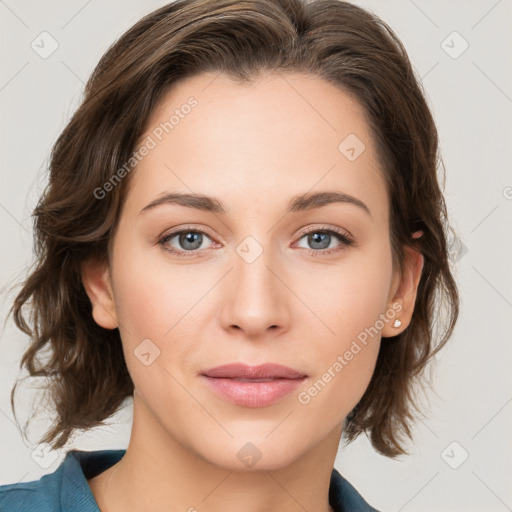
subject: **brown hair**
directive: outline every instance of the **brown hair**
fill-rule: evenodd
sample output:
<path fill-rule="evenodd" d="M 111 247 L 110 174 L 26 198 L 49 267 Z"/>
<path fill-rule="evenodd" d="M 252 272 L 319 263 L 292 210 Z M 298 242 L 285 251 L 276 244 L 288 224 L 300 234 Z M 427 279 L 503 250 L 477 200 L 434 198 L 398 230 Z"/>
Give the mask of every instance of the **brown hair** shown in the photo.
<path fill-rule="evenodd" d="M 126 177 L 101 200 L 94 194 L 131 156 L 153 110 L 166 92 L 181 79 L 209 71 L 222 73 L 241 82 L 255 80 L 264 71 L 302 72 L 319 76 L 354 96 L 362 106 L 374 138 L 385 175 L 390 201 L 390 233 L 394 264 L 402 269 L 405 245 L 416 245 L 425 259 L 412 321 L 406 330 L 382 343 L 374 375 L 362 399 L 345 420 L 344 434 L 349 442 L 365 431 L 377 451 L 391 457 L 407 452 L 403 446 L 418 408 L 414 385 L 432 356 L 443 346 L 452 333 L 458 314 L 458 293 L 449 265 L 447 245 L 448 228 L 446 207 L 437 177 L 440 160 L 436 127 L 403 45 L 389 27 L 371 12 L 339 0 L 177 0 L 145 16 L 108 49 L 86 84 L 83 101 L 56 142 L 51 153 L 49 182 L 34 212 L 35 262 L 11 308 L 16 325 L 32 339 L 20 363 L 33 376 L 48 377 L 48 389 L 57 414 L 55 422 L 42 439 L 57 449 L 65 445 L 75 429 L 86 429 L 104 423 L 135 390 L 124 360 L 119 331 L 103 329 L 93 321 L 91 304 L 82 284 L 80 266 L 87 258 L 107 259 L 130 176 Z M 21 308 L 30 301 L 32 315 L 27 322 Z M 446 312 L 444 325 L 434 327 L 441 309 Z M 412 241 L 411 232 L 423 230 L 422 238 Z M 11 393 L 12 411 L 17 382 Z"/>

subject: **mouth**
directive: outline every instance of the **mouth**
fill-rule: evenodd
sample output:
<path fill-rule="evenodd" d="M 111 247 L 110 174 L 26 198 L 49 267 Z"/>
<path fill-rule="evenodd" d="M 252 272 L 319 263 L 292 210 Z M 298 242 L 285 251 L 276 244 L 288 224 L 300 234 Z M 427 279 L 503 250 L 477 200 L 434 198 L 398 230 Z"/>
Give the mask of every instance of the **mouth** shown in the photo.
<path fill-rule="evenodd" d="M 237 378 L 233 378 L 231 379 L 240 382 L 270 382 L 280 379 L 278 378 L 260 379 L 251 379 Z"/>
<path fill-rule="evenodd" d="M 200 376 L 216 395 L 236 405 L 255 408 L 269 405 L 276 402 L 293 391 L 305 381 L 308 376 L 302 372 L 284 366 L 271 363 L 257 366 L 250 366 L 240 363 L 235 363 L 216 367 L 201 372 Z"/>

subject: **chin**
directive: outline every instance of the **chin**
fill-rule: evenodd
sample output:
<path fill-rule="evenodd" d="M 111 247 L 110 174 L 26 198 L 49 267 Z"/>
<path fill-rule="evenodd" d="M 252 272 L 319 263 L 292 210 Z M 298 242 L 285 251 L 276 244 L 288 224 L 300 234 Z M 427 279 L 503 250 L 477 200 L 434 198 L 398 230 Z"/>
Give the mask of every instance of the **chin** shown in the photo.
<path fill-rule="evenodd" d="M 259 437 L 246 436 L 242 438 L 235 438 L 223 443 L 217 439 L 208 444 L 212 446 L 212 450 L 205 453 L 203 444 L 198 452 L 202 457 L 215 466 L 231 471 L 243 472 L 272 471 L 282 469 L 292 464 L 302 453 L 297 444 L 298 439 L 288 438 L 288 443 L 283 443 L 281 439 L 270 440 L 263 435 Z"/>

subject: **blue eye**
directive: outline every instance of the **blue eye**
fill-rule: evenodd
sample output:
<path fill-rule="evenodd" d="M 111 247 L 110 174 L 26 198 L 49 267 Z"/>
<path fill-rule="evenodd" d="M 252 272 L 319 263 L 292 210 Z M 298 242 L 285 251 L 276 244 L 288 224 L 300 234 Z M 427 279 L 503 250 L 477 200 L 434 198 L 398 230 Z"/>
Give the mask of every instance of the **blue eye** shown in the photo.
<path fill-rule="evenodd" d="M 328 255 L 344 249 L 344 248 L 353 244 L 353 240 L 348 234 L 332 229 L 323 228 L 321 229 L 314 229 L 306 232 L 302 235 L 297 243 L 306 237 L 306 242 L 309 247 L 302 247 L 310 254 L 314 256 L 319 256 Z M 330 244 L 334 241 L 338 241 L 337 245 L 333 247 Z"/>
<path fill-rule="evenodd" d="M 201 230 L 193 229 L 195 230 L 189 229 L 186 230 L 176 231 L 165 236 L 158 242 L 162 245 L 170 252 L 176 254 L 188 256 L 186 253 L 193 253 L 189 255 L 194 255 L 195 251 L 203 249 L 204 236 L 208 237 L 207 233 Z M 177 242 L 181 248 L 176 249 L 175 247 L 169 246 L 169 242 L 175 238 L 177 238 Z"/>
<path fill-rule="evenodd" d="M 307 242 L 315 249 L 321 249 L 323 250 L 328 249 L 333 239 L 337 239 L 339 241 L 343 241 L 337 233 L 325 231 L 315 231 L 301 237 L 301 239 L 307 236 Z"/>
<path fill-rule="evenodd" d="M 313 229 L 302 233 L 298 241 L 294 245 L 298 244 L 302 239 L 307 238 L 307 243 L 310 247 L 299 247 L 306 250 L 310 254 L 314 256 L 321 256 L 328 255 L 341 250 L 353 244 L 353 240 L 348 233 L 329 228 L 321 228 L 319 229 Z M 197 252 L 205 249 L 203 243 L 208 239 L 213 242 L 211 237 L 202 229 L 184 229 L 172 232 L 161 238 L 158 243 L 163 246 L 166 251 L 181 256 L 196 256 Z M 178 247 L 169 243 L 174 239 L 176 239 Z M 330 245 L 334 241 L 338 241 L 337 245 L 333 247 Z"/>

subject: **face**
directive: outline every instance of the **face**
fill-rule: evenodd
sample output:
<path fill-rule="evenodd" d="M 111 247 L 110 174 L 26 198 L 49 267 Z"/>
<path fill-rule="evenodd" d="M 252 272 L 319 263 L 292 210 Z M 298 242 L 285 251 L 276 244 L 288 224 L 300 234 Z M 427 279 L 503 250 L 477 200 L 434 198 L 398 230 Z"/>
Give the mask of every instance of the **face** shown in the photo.
<path fill-rule="evenodd" d="M 382 337 L 398 334 L 410 320 L 408 303 L 400 294 L 408 284 L 393 270 L 389 231 L 388 197 L 375 146 L 359 104 L 343 91 L 317 77 L 306 75 L 270 75 L 249 85 L 238 85 L 222 75 L 203 74 L 182 82 L 165 97 L 153 114 L 138 147 L 142 157 L 133 172 L 112 247 L 110 266 L 101 274 L 102 284 L 86 277 L 88 293 L 95 298 L 94 317 L 103 327 L 120 329 L 126 362 L 136 390 L 137 410 L 151 418 L 168 438 L 215 465 L 233 469 L 244 468 L 240 450 L 262 454 L 257 467 L 271 469 L 288 464 L 341 431 L 343 420 L 365 392 L 373 372 Z M 273 375 L 272 382 L 246 382 L 236 374 L 205 377 L 207 370 L 234 362 L 256 367 L 271 362 L 294 370 L 296 379 Z M 194 201 L 176 197 L 182 194 L 208 196 L 211 200 Z M 402 328 L 392 328 L 393 319 L 401 318 Z"/>

